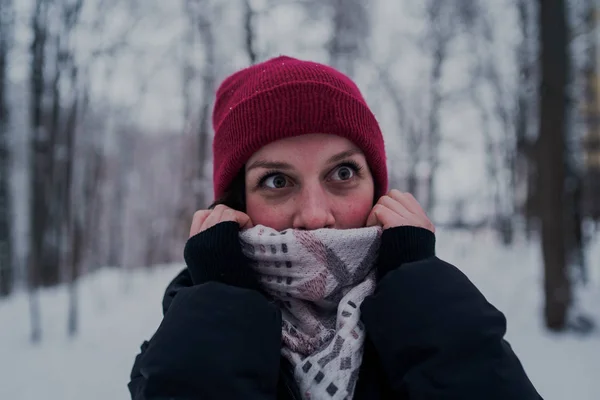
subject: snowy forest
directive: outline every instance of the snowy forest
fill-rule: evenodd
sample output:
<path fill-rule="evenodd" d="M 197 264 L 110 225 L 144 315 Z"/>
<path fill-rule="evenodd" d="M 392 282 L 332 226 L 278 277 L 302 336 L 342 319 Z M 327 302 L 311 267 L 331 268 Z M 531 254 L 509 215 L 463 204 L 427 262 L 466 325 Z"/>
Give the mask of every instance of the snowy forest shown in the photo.
<path fill-rule="evenodd" d="M 160 322 L 160 299 L 168 281 L 182 268 L 183 252 L 193 213 L 212 203 L 211 116 L 215 90 L 223 78 L 238 69 L 281 54 L 330 64 L 355 79 L 380 123 L 386 140 L 391 187 L 414 194 L 440 231 L 438 254 L 454 261 L 508 317 L 509 337 L 544 399 L 597 399 L 600 395 L 597 373 L 600 367 L 600 99 L 598 75 L 598 1 L 591 0 L 0 0 L 0 399 L 78 399 L 91 397 L 77 386 L 93 387 L 98 398 L 126 399 L 129 368 L 142 341 L 149 338 Z"/>

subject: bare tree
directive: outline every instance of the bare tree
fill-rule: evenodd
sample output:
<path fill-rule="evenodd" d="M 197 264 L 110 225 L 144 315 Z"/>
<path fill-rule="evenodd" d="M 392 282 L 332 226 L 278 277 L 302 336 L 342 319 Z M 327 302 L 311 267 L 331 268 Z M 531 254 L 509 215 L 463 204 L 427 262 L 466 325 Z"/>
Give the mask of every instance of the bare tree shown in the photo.
<path fill-rule="evenodd" d="M 54 149 L 52 139 L 44 125 L 44 103 L 45 89 L 46 47 L 49 34 L 48 21 L 48 16 L 51 5 L 51 0 L 36 0 L 31 20 L 32 40 L 30 48 L 31 59 L 30 64 L 30 152 L 30 240 L 28 258 L 28 285 L 30 292 L 30 307 L 32 322 L 31 341 L 36 342 L 41 340 L 41 327 L 39 301 L 36 291 L 40 284 L 56 283 L 58 279 L 58 268 L 49 271 L 41 266 L 44 259 L 48 234 L 48 210 L 49 194 L 51 187 L 51 162 Z"/>
<path fill-rule="evenodd" d="M 451 5 L 446 2 L 442 3 L 431 0 L 426 3 L 426 12 L 428 23 L 428 48 L 431 58 L 431 62 L 429 78 L 429 103 L 427 139 L 427 144 L 429 171 L 427 177 L 427 195 L 425 203 L 425 208 L 429 215 L 432 215 L 436 203 L 435 192 L 435 179 L 440 164 L 439 149 L 441 141 L 440 118 L 440 112 L 443 101 L 443 96 L 441 85 L 444 65 L 448 57 L 449 45 L 454 35 L 454 19 Z"/>
<path fill-rule="evenodd" d="M 69 90 L 63 96 L 69 103 L 67 107 L 60 106 L 66 110 L 66 115 L 63 127 L 61 129 L 61 145 L 64 149 L 64 157 L 61 164 L 62 176 L 56 181 L 62 181 L 61 206 L 61 216 L 60 235 L 62 248 L 61 257 L 67 270 L 65 274 L 68 278 L 69 286 L 69 307 L 67 329 L 69 336 L 76 335 L 78 324 L 77 311 L 78 307 L 77 294 L 77 280 L 79 276 L 83 251 L 82 240 L 84 234 L 83 215 L 82 209 L 86 208 L 87 204 L 82 202 L 79 189 L 80 185 L 76 185 L 73 178 L 75 164 L 78 158 L 76 152 L 76 136 L 78 123 L 80 96 L 78 84 L 79 76 L 79 69 L 72 46 L 72 41 L 81 13 L 84 2 L 83 0 L 77 0 L 73 2 L 65 2 L 61 4 L 60 13 L 61 28 L 57 36 L 59 44 L 57 68 L 64 72 L 64 84 Z"/>
<path fill-rule="evenodd" d="M 8 90 L 8 67 L 9 53 L 13 36 L 14 20 L 14 12 L 12 0 L 0 0 L 0 298 L 9 295 L 12 291 L 14 276 L 14 269 L 12 257 L 12 223 L 10 193 L 10 144 Z"/>
<path fill-rule="evenodd" d="M 101 198 L 100 191 L 102 180 L 102 173 L 105 158 L 96 136 L 102 136 L 98 135 L 87 135 L 81 139 L 82 157 L 85 162 L 83 167 L 80 197 L 76 199 L 82 210 L 79 215 L 83 220 L 83 227 L 100 227 L 99 219 L 101 215 L 100 210 L 100 202 Z M 94 119 L 90 117 L 89 73 L 84 67 L 80 73 L 82 83 L 78 94 L 77 105 L 79 109 L 80 131 L 87 132 L 96 128 Z M 80 273 L 91 272 L 98 267 L 98 248 L 96 244 L 97 232 L 92 233 L 88 230 L 81 235 L 81 247 L 87 258 L 87 268 L 82 267 Z M 92 123 L 85 124 L 88 119 L 92 119 Z"/>
<path fill-rule="evenodd" d="M 327 46 L 330 58 L 330 64 L 335 68 L 353 77 L 356 61 L 363 56 L 367 40 L 370 34 L 370 24 L 368 8 L 365 0 L 328 0 L 327 3 L 331 8 L 333 15 L 332 23 L 333 27 L 332 34 Z"/>
<path fill-rule="evenodd" d="M 108 250 L 108 264 L 112 267 L 123 267 L 123 249 L 124 241 L 123 222 L 125 215 L 125 200 L 127 196 L 127 179 L 131 164 L 130 155 L 134 145 L 133 139 L 132 135 L 126 132 L 116 130 L 114 118 L 117 116 L 110 116 L 109 129 L 118 135 L 117 140 L 116 170 L 115 181 L 113 185 L 113 194 L 110 205 L 110 231 L 108 241 L 109 245 Z"/>
<path fill-rule="evenodd" d="M 186 137 L 181 141 L 180 156 L 178 159 L 179 171 L 179 180 L 183 182 L 195 182 L 197 170 L 196 165 L 197 154 L 195 146 L 191 146 L 190 142 L 194 143 L 196 134 L 194 128 L 196 121 L 194 117 L 196 104 L 196 81 L 199 74 L 193 57 L 196 53 L 198 31 L 192 24 L 190 19 L 184 28 L 184 34 L 181 43 L 182 48 L 181 57 L 181 83 L 183 106 L 183 125 L 182 134 Z M 196 200 L 185 196 L 185 194 L 180 193 L 181 200 L 179 204 L 179 208 L 173 226 L 173 236 L 178 237 L 177 233 L 186 231 L 190 223 L 190 217 L 193 213 L 197 205 Z M 189 3 L 184 4 L 189 10 Z"/>
<path fill-rule="evenodd" d="M 538 110 L 538 89 L 536 84 L 539 76 L 537 54 L 538 40 L 537 27 L 537 20 L 535 16 L 535 4 L 527 0 L 518 0 L 517 5 L 518 22 L 520 33 L 520 42 L 516 50 L 516 59 L 518 66 L 515 121 L 515 151 L 511 161 L 511 169 L 514 194 L 515 209 L 525 217 L 527 235 L 531 234 L 534 230 L 533 222 L 538 215 L 539 208 L 536 181 L 536 170 L 535 153 L 538 133 L 536 129 Z"/>
<path fill-rule="evenodd" d="M 579 151 L 570 153 L 583 154 L 583 163 L 578 163 L 572 156 L 569 169 L 573 172 L 573 183 L 571 192 L 573 205 L 573 222 L 574 234 L 571 243 L 571 260 L 580 267 L 582 282 L 587 283 L 587 268 L 584 249 L 585 245 L 585 240 L 583 232 L 583 217 L 588 217 L 596 220 L 600 219 L 600 185 L 599 181 L 600 159 L 596 167 L 586 156 L 589 149 L 591 154 L 596 150 L 600 155 L 600 107 L 598 87 L 597 37 L 598 33 L 597 2 L 593 0 L 585 0 L 583 10 L 583 23 L 585 27 L 583 61 L 578 69 L 575 80 L 581 83 L 582 89 L 579 94 L 583 104 L 575 104 L 580 112 L 575 114 L 581 116 L 583 124 L 576 124 L 578 134 L 572 135 L 572 148 L 577 149 L 580 142 L 583 148 Z M 597 142 L 594 147 L 594 135 Z M 578 133 L 583 130 L 583 134 Z"/>
<path fill-rule="evenodd" d="M 253 25 L 255 18 L 256 14 L 252 7 L 250 0 L 243 0 L 244 4 L 244 23 L 245 45 L 246 52 L 248 55 L 251 64 L 257 63 L 257 57 L 258 59 L 256 47 L 255 32 Z"/>
<path fill-rule="evenodd" d="M 194 91 L 194 83 L 197 73 L 193 57 L 195 53 L 197 41 L 196 39 L 197 31 L 190 23 L 185 27 L 183 39 L 181 43 L 182 47 L 181 57 L 182 65 L 181 77 L 183 105 L 183 114 L 184 130 L 187 130 L 188 126 L 193 122 L 192 119 L 194 103 L 194 99 L 193 95 Z"/>
<path fill-rule="evenodd" d="M 45 190 L 51 181 L 47 175 L 49 167 L 48 155 L 51 150 L 51 145 L 48 135 L 43 126 L 43 100 L 45 84 L 44 74 L 46 59 L 45 55 L 48 32 L 47 21 L 49 4 L 47 0 L 36 0 L 34 11 L 31 23 L 32 27 L 31 62 L 30 82 L 31 86 L 30 102 L 31 152 L 31 167 L 30 171 L 31 183 L 31 214 L 30 218 L 31 228 L 29 255 L 29 264 L 32 282 L 35 286 L 42 281 L 39 264 L 43 256 L 43 247 L 47 215 L 46 211 L 47 203 L 46 194 L 48 190 Z"/>
<path fill-rule="evenodd" d="M 113 174 L 104 178 L 113 180 L 109 192 L 109 198 L 103 205 L 106 211 L 105 218 L 107 218 L 108 231 L 106 255 L 104 262 L 113 267 L 123 267 L 125 255 L 124 244 L 125 240 L 123 222 L 126 218 L 126 212 L 125 205 L 128 194 L 128 178 L 132 166 L 130 157 L 134 144 L 132 135 L 118 129 L 119 122 L 127 112 L 120 107 L 116 107 L 112 104 L 111 93 L 105 92 L 105 111 L 104 120 L 101 124 L 104 128 L 97 134 L 102 138 L 108 138 L 117 145 L 107 153 L 115 153 Z M 148 13 L 150 6 L 140 10 L 140 2 L 136 0 L 129 0 L 123 3 L 116 0 L 102 0 L 97 6 L 97 15 L 94 19 L 94 28 L 97 32 L 101 32 L 107 28 L 107 23 L 114 14 L 118 13 L 127 12 L 131 24 L 118 34 L 114 36 L 114 40 L 94 50 L 88 65 L 104 60 L 106 66 L 104 74 L 101 78 L 107 88 L 112 88 L 114 81 L 116 68 L 114 64 L 117 56 L 124 51 L 133 51 L 128 45 L 129 37 L 142 19 L 143 11 Z M 140 91 L 140 95 L 145 91 L 147 83 L 143 82 Z M 100 146 L 91 142 L 90 145 L 98 150 Z"/>
<path fill-rule="evenodd" d="M 514 189 L 513 174 L 511 173 L 515 151 L 515 100 L 514 91 L 517 86 L 510 78 L 504 77 L 499 67 L 499 57 L 504 57 L 504 53 L 498 50 L 492 19 L 487 11 L 473 0 L 468 8 L 459 8 L 461 21 L 465 21 L 470 52 L 474 56 L 470 68 L 470 82 L 468 91 L 474 107 L 479 111 L 486 158 L 486 171 L 491 190 L 492 211 L 488 222 L 492 222 L 505 245 L 510 245 L 513 239 Z M 484 96 L 490 92 L 492 96 Z"/>
<path fill-rule="evenodd" d="M 131 164 L 130 155 L 133 149 L 133 138 L 129 133 L 118 129 L 118 112 L 107 97 L 106 115 L 102 135 L 113 139 L 117 147 L 108 152 L 113 157 L 112 174 L 106 179 L 113 179 L 109 191 L 110 197 L 104 204 L 108 226 L 108 230 L 106 262 L 110 267 L 124 267 L 124 241 L 123 222 L 125 218 L 125 202 L 128 190 L 127 185 L 127 178 Z M 112 83 L 115 71 L 113 65 L 108 65 L 103 78 L 109 88 Z"/>
<path fill-rule="evenodd" d="M 594 0 L 585 0 L 586 7 L 584 21 L 586 38 L 585 55 L 585 61 L 581 72 L 584 78 L 584 97 L 583 114 L 586 130 L 584 141 L 584 165 L 585 171 L 584 194 L 584 207 L 583 212 L 589 217 L 596 221 L 600 221 L 600 110 L 598 64 L 597 59 L 598 55 L 597 46 L 598 24 L 598 9 Z"/>
<path fill-rule="evenodd" d="M 419 106 L 421 101 L 418 97 L 418 92 L 411 95 L 406 95 L 394 78 L 390 73 L 389 61 L 380 66 L 375 65 L 381 87 L 388 96 L 390 103 L 394 110 L 397 122 L 397 131 L 401 137 L 403 145 L 407 147 L 404 155 L 406 158 L 406 167 L 403 178 L 405 185 L 407 191 L 412 194 L 420 201 L 425 197 L 424 189 L 419 174 L 419 166 L 426 162 L 425 158 L 426 154 L 425 150 L 427 137 L 423 111 Z M 390 178 L 394 179 L 394 175 Z"/>
<path fill-rule="evenodd" d="M 61 227 L 63 219 L 63 204 L 68 190 L 64 176 L 64 165 L 69 162 L 66 158 L 62 117 L 62 95 L 61 84 L 65 60 L 63 37 L 60 31 L 49 37 L 48 53 L 53 53 L 54 58 L 48 57 L 48 63 L 53 68 L 49 92 L 49 96 L 52 100 L 49 119 L 46 129 L 51 139 L 52 147 L 49 157 L 49 175 L 51 184 L 46 195 L 48 199 L 46 213 L 47 241 L 51 244 L 44 249 L 44 262 L 39 266 L 45 271 L 58 271 L 56 280 L 47 284 L 54 284 L 60 281 L 60 254 L 63 237 Z M 60 10 L 61 4 L 53 4 L 52 11 Z M 50 21 L 55 24 L 54 18 Z"/>
<path fill-rule="evenodd" d="M 197 143 L 197 152 L 195 182 L 194 188 L 196 199 L 196 209 L 206 207 L 206 193 L 207 189 L 206 180 L 205 162 L 207 157 L 211 134 L 211 118 L 212 100 L 216 84 L 216 53 L 213 21 L 211 18 L 211 5 L 209 1 L 205 0 L 186 0 L 185 6 L 188 13 L 190 23 L 198 32 L 204 57 L 204 63 L 201 75 L 201 91 L 199 115 L 197 125 L 198 129 L 196 137 Z"/>
<path fill-rule="evenodd" d="M 64 252 L 67 257 L 66 264 L 68 269 L 69 289 L 69 307 L 67 329 L 69 336 L 75 336 L 78 326 L 78 314 L 77 281 L 80 273 L 83 250 L 84 222 L 83 213 L 75 208 L 83 208 L 87 206 L 82 200 L 73 184 L 73 171 L 75 159 L 75 137 L 77 122 L 79 103 L 79 96 L 76 91 L 73 95 L 72 104 L 70 109 L 66 126 L 67 144 L 67 159 L 70 160 L 65 171 L 66 177 L 66 184 L 69 191 L 68 201 L 64 202 L 65 212 L 65 219 L 63 224 L 63 228 L 65 232 L 65 241 L 68 245 L 68 249 Z M 77 75 L 77 67 L 72 65 L 71 75 L 72 83 L 76 85 Z"/>
<path fill-rule="evenodd" d="M 540 86 L 540 113 L 538 166 L 537 170 L 540 208 L 542 248 L 545 271 L 545 319 L 547 327 L 552 330 L 561 330 L 565 328 L 568 310 L 571 302 L 571 286 L 568 273 L 566 240 L 565 236 L 567 216 L 565 193 L 566 164 L 567 160 L 565 155 L 567 126 L 567 85 L 570 65 L 568 48 L 567 11 L 565 0 L 539 0 L 539 8 L 541 81 Z"/>

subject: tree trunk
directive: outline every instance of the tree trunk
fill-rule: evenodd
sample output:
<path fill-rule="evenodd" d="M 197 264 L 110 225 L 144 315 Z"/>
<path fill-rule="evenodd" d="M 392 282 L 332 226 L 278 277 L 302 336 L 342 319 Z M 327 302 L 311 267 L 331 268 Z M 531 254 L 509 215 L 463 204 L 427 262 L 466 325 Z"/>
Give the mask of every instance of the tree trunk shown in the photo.
<path fill-rule="evenodd" d="M 85 153 L 85 162 L 84 166 L 82 196 L 81 203 L 85 205 L 83 216 L 83 227 L 95 226 L 96 227 L 100 226 L 100 209 L 99 204 L 101 200 L 99 193 L 101 189 L 102 173 L 104 161 L 104 155 L 99 146 L 103 139 L 102 135 L 103 131 L 99 131 L 97 135 L 92 136 L 86 135 L 82 140 Z M 83 252 L 85 253 L 80 256 L 85 260 L 86 269 L 82 267 L 81 273 L 86 273 L 94 271 L 99 265 L 98 235 L 96 231 L 94 234 L 85 234 L 81 237 Z M 80 94 L 81 100 L 79 120 L 84 120 L 88 111 L 89 105 L 89 75 L 85 69 L 82 74 L 84 82 Z"/>
<path fill-rule="evenodd" d="M 84 235 L 87 235 L 82 226 L 82 217 L 80 212 L 71 208 L 67 214 L 67 228 L 66 237 L 68 238 L 69 246 L 68 252 L 69 256 L 67 262 L 69 266 L 69 304 L 68 313 L 67 332 L 70 337 L 76 336 L 78 329 L 78 308 L 77 284 L 81 271 L 81 265 L 84 247 Z M 80 201 L 72 201 L 73 204 L 68 207 L 82 207 L 86 208 L 90 205 L 82 203 L 83 199 L 77 196 L 71 196 L 71 199 Z M 75 105 L 73 113 L 77 113 L 77 108 Z M 72 165 L 70 174 L 72 176 Z"/>
<path fill-rule="evenodd" d="M 32 19 L 32 25 L 33 37 L 30 49 L 31 53 L 30 90 L 30 128 L 32 132 L 31 137 L 30 176 L 31 182 L 30 245 L 31 261 L 30 266 L 34 269 L 33 273 L 38 275 L 37 284 L 48 285 L 57 284 L 60 280 L 58 264 L 54 252 L 57 246 L 52 247 L 56 237 L 52 236 L 50 212 L 53 206 L 53 186 L 52 175 L 55 146 L 55 136 L 51 130 L 46 129 L 44 118 L 46 114 L 44 108 L 45 85 L 46 47 L 48 36 L 48 13 L 51 1 L 46 0 L 37 0 Z"/>
<path fill-rule="evenodd" d="M 99 261 L 103 264 L 113 267 L 121 265 L 123 251 L 122 230 L 124 198 L 124 178 L 123 173 L 124 169 L 123 158 L 131 156 L 131 149 L 128 145 L 127 140 L 123 137 L 124 133 L 116 132 L 116 108 L 107 101 L 106 115 L 103 127 L 104 131 L 102 135 L 112 141 L 116 140 L 118 144 L 116 149 L 117 165 L 115 169 L 116 180 L 113 175 L 108 176 L 105 171 L 104 180 L 108 182 L 110 180 L 117 181 L 107 187 L 113 186 L 109 190 L 106 201 L 101 201 L 98 208 L 105 210 L 97 215 L 98 221 L 100 223 L 100 215 L 103 214 L 108 217 L 108 229 L 105 231 L 108 236 L 106 240 L 106 248 L 102 253 L 102 257 Z M 106 67 L 104 79 L 104 85 L 108 88 L 114 86 L 114 66 L 110 63 Z"/>
<path fill-rule="evenodd" d="M 255 34 L 253 26 L 253 21 L 255 17 L 255 13 L 249 0 L 244 0 L 244 21 L 245 43 L 246 52 L 248 55 L 251 64 L 255 64 L 257 60 L 257 55 L 255 47 Z"/>
<path fill-rule="evenodd" d="M 442 103 L 441 83 L 442 77 L 443 67 L 446 60 L 448 43 L 452 34 L 451 30 L 451 25 L 447 19 L 449 16 L 444 14 L 449 10 L 443 8 L 436 2 L 430 2 L 427 8 L 427 10 L 431 33 L 432 53 L 432 64 L 430 72 L 430 95 L 430 105 L 428 119 L 428 131 L 429 173 L 426 180 L 427 194 L 425 205 L 425 210 L 430 216 L 432 215 L 436 204 L 435 187 L 435 181 L 439 166 L 439 149 L 441 142 L 441 135 L 439 123 L 439 116 Z"/>
<path fill-rule="evenodd" d="M 74 185 L 73 181 L 74 164 L 76 159 L 75 148 L 75 140 L 78 108 L 77 79 L 77 68 L 71 65 L 71 81 L 74 100 L 69 115 L 65 129 L 66 137 L 66 154 L 65 177 L 65 185 L 67 189 L 66 201 L 63 203 L 64 227 L 65 237 L 68 244 L 68 249 L 65 253 L 69 255 L 65 263 L 68 265 L 69 287 L 68 335 L 72 337 L 77 333 L 78 322 L 77 305 L 77 296 L 76 286 L 79 274 L 82 250 L 82 242 L 81 237 L 84 233 L 80 227 L 81 213 L 79 208 L 87 206 L 78 195 L 78 188 Z"/>
<path fill-rule="evenodd" d="M 533 14 L 532 6 L 529 0 L 519 0 L 517 4 L 521 41 L 517 49 L 516 56 L 518 67 L 515 122 L 515 133 L 516 137 L 515 152 L 511 160 L 511 178 L 515 210 L 525 218 L 525 225 L 526 234 L 529 238 L 536 228 L 533 223 L 539 215 L 537 202 L 536 177 L 536 162 L 535 151 L 537 134 L 533 134 L 532 123 L 535 119 L 535 112 L 538 99 L 536 95 L 537 89 L 532 83 L 537 81 L 537 66 L 534 47 L 537 40 L 535 33 L 537 24 Z"/>
<path fill-rule="evenodd" d="M 69 285 L 67 331 L 68 337 L 73 337 L 77 334 L 79 324 L 77 283 L 80 275 L 83 250 L 84 236 L 88 234 L 82 228 L 84 210 L 91 205 L 83 199 L 82 182 L 79 186 L 74 178 L 76 162 L 80 159 L 87 163 L 87 160 L 77 156 L 77 129 L 79 113 L 80 99 L 78 83 L 79 77 L 79 70 L 76 64 L 71 44 L 72 33 L 78 22 L 84 0 L 78 0 L 77 2 L 63 5 L 64 40 L 64 48 L 61 52 L 62 58 L 61 67 L 65 69 L 68 84 L 71 103 L 64 128 L 64 140 L 65 152 L 63 174 L 63 188 L 61 210 L 63 218 L 61 226 L 61 236 L 64 240 L 63 262 L 66 266 Z M 85 170 L 84 164 L 79 170 Z"/>
<path fill-rule="evenodd" d="M 131 156 L 133 153 L 133 139 L 129 133 L 123 130 L 118 132 L 118 162 L 117 175 L 111 204 L 110 217 L 111 221 L 110 228 L 108 262 L 109 266 L 114 267 L 123 268 L 124 252 L 123 248 L 124 244 L 123 226 L 125 214 L 125 202 L 127 194 L 127 179 L 130 169 L 128 168 L 131 164 Z"/>
<path fill-rule="evenodd" d="M 584 86 L 582 116 L 585 123 L 584 128 L 583 142 L 584 164 L 580 172 L 576 167 L 575 160 L 571 160 L 571 168 L 575 173 L 573 177 L 574 184 L 572 188 L 572 203 L 576 206 L 573 210 L 573 220 L 574 236 L 572 242 L 571 258 L 579 268 L 581 281 L 586 284 L 588 280 L 588 274 L 585 253 L 585 239 L 583 231 L 583 221 L 585 217 L 598 219 L 600 215 L 600 196 L 594 196 L 594 186 L 600 189 L 600 182 L 592 177 L 594 168 L 591 164 L 585 166 L 586 147 L 595 135 L 598 140 L 598 147 L 600 151 L 600 111 L 597 86 L 598 82 L 597 43 L 597 8 L 595 0 L 586 0 L 585 24 L 586 42 L 585 61 L 580 72 L 582 81 Z M 596 171 L 600 168 L 598 164 Z"/>
<path fill-rule="evenodd" d="M 538 182 L 540 210 L 542 251 L 545 270 L 545 321 L 548 328 L 556 331 L 565 329 L 569 306 L 571 301 L 571 289 L 568 272 L 566 242 L 567 215 L 565 194 L 566 160 L 565 149 L 566 145 L 567 87 L 569 65 L 567 24 L 565 0 L 539 0 L 539 8 L 541 80 L 540 87 L 540 115 L 538 159 Z"/>
<path fill-rule="evenodd" d="M 214 33 L 212 23 L 205 13 L 197 15 L 198 21 L 198 27 L 204 50 L 205 56 L 205 63 L 202 82 L 202 94 L 198 138 L 198 158 L 196 179 L 198 180 L 196 195 L 196 203 L 197 209 L 204 208 L 207 206 L 207 188 L 204 167 L 210 142 L 211 116 L 212 102 L 216 81 L 215 70 L 216 72 L 216 58 Z M 208 197 L 212 197 L 209 193 Z"/>
<path fill-rule="evenodd" d="M 587 40 L 586 53 L 586 60 L 583 71 L 585 88 L 584 97 L 584 107 L 586 127 L 586 132 L 584 140 L 584 166 L 585 172 L 583 194 L 584 210 L 585 216 L 600 222 L 600 99 L 598 89 L 599 82 L 597 56 L 597 26 L 598 22 L 596 0 L 587 0 L 587 14 L 585 19 Z"/>
<path fill-rule="evenodd" d="M 31 327 L 30 340 L 33 344 L 38 343 L 42 340 L 42 336 L 41 313 L 40 306 L 38 289 L 36 287 L 39 285 L 35 284 L 28 286 L 28 294 L 30 314 L 30 321 Z"/>
<path fill-rule="evenodd" d="M 48 273 L 49 278 L 46 284 L 51 285 L 59 282 L 60 271 L 60 262 L 61 254 L 63 210 L 62 205 L 66 189 L 64 179 L 64 136 L 61 111 L 62 104 L 61 81 L 63 65 L 62 57 L 63 45 L 61 39 L 62 33 L 58 31 L 52 41 L 54 69 L 52 74 L 50 94 L 52 101 L 49 124 L 46 124 L 49 135 L 50 146 L 48 156 L 48 163 L 49 169 L 45 172 L 50 178 L 50 185 L 46 194 L 47 198 L 47 238 L 44 242 L 43 252 L 44 256 L 40 264 L 40 268 Z"/>
<path fill-rule="evenodd" d="M 104 162 L 102 153 L 98 150 L 93 142 L 88 144 L 85 149 L 89 155 L 86 162 L 84 178 L 83 201 L 86 204 L 84 226 L 88 227 L 93 226 L 100 226 L 100 206 L 101 197 L 97 194 L 100 190 L 102 182 L 102 173 Z M 97 238 L 97 235 L 86 234 L 83 240 L 83 246 L 88 256 L 87 261 L 88 269 L 83 272 L 91 272 L 100 266 L 99 247 L 98 249 L 97 240 L 92 240 L 92 238 Z"/>
<path fill-rule="evenodd" d="M 187 127 L 191 125 L 193 121 L 193 97 L 194 89 L 193 84 L 196 74 L 193 58 L 195 50 L 195 37 L 196 31 L 195 27 L 186 27 L 186 32 L 183 40 L 182 69 L 182 86 L 183 108 L 183 113 L 184 131 L 187 131 Z"/>
<path fill-rule="evenodd" d="M 14 276 L 14 269 L 12 255 L 12 225 L 10 192 L 10 148 L 9 139 L 10 135 L 9 122 L 8 86 L 7 82 L 9 51 L 11 44 L 14 19 L 14 11 L 12 7 L 12 0 L 0 0 L 0 297 L 8 296 L 12 291 Z"/>
<path fill-rule="evenodd" d="M 333 15 L 333 28 L 331 37 L 327 45 L 330 59 L 330 64 L 335 68 L 352 77 L 354 73 L 356 62 L 363 54 L 363 50 L 370 34 L 370 25 L 368 9 L 364 0 L 327 0 L 331 3 Z"/>
<path fill-rule="evenodd" d="M 43 243 L 46 232 L 46 186 L 49 179 L 45 174 L 48 168 L 47 164 L 49 148 L 48 140 L 43 127 L 43 107 L 45 52 L 47 33 L 46 23 L 48 10 L 46 0 L 37 0 L 31 23 L 33 37 L 30 49 L 31 54 L 30 73 L 30 127 L 31 131 L 30 156 L 30 240 L 27 264 L 28 278 L 28 292 L 31 323 L 31 331 L 30 340 L 34 343 L 41 341 L 42 336 L 40 304 L 37 291 L 44 278 L 40 267 L 40 263 L 43 257 Z"/>

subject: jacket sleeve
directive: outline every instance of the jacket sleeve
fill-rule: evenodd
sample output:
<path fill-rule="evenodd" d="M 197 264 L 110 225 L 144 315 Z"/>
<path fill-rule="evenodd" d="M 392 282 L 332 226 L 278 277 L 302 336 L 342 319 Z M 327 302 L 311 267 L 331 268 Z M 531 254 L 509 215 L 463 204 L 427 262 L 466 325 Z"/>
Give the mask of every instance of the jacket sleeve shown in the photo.
<path fill-rule="evenodd" d="M 455 267 L 433 256 L 422 260 L 407 263 L 389 271 L 381 280 L 375 293 L 364 301 L 361 308 L 363 321 L 369 337 L 375 347 L 388 380 L 396 393 L 411 400 L 439 399 L 536 400 L 541 399 L 528 378 L 519 360 L 509 345 L 503 338 L 506 331 L 506 321 L 504 315 L 490 304 L 465 275 Z"/>
<path fill-rule="evenodd" d="M 280 365 L 281 319 L 279 310 L 262 295 L 255 291 L 211 281 L 200 285 L 178 288 L 176 296 L 168 290 L 165 299 L 168 309 L 157 331 L 150 341 L 143 344 L 141 353 L 137 356 L 131 375 L 129 389 L 133 400 L 244 399 L 258 400 L 275 399 Z"/>

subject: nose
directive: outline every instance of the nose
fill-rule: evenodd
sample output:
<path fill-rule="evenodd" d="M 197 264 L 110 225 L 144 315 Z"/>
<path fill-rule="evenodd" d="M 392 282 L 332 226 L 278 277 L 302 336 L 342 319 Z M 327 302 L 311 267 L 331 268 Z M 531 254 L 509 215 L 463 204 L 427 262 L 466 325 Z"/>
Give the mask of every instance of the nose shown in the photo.
<path fill-rule="evenodd" d="M 331 209 L 328 197 L 323 188 L 316 186 L 317 187 L 304 188 L 300 194 L 296 206 L 296 210 L 293 222 L 293 229 L 313 230 L 323 228 L 333 228 L 335 224 L 335 219 Z"/>

